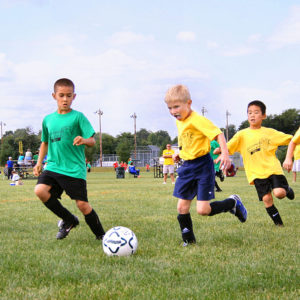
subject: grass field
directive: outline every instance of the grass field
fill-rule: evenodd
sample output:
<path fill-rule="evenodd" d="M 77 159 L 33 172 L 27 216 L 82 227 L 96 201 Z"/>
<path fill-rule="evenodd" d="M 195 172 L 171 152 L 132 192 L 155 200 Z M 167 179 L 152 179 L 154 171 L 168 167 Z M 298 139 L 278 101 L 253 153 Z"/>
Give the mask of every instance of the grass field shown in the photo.
<path fill-rule="evenodd" d="M 296 192 L 296 198 L 293 202 L 287 199 L 276 200 L 275 204 L 280 212 L 285 226 L 280 228 L 273 225 L 262 204 L 258 201 L 254 187 L 248 185 L 243 171 L 239 171 L 236 177 L 226 179 L 220 185 L 224 192 L 216 194 L 216 200 L 221 200 L 233 193 L 239 194 L 248 210 L 248 221 L 242 224 L 233 215 L 226 213 L 211 217 L 198 216 L 195 211 L 195 202 L 191 212 L 194 224 L 194 230 L 198 242 L 196 246 L 182 247 L 179 226 L 177 222 L 176 199 L 172 197 L 172 186 L 169 180 L 167 185 L 162 185 L 162 179 L 153 179 L 153 173 L 142 172 L 142 177 L 137 179 L 132 178 L 116 179 L 112 172 L 91 172 L 88 176 L 89 201 L 98 213 L 105 230 L 117 225 L 129 227 L 134 231 L 139 241 L 138 253 L 130 257 L 108 257 L 103 253 L 101 241 L 96 241 L 74 203 L 64 195 L 62 199 L 63 204 L 79 216 L 80 224 L 65 240 L 56 240 L 57 226 L 57 217 L 47 210 L 34 195 L 33 191 L 35 180 L 25 180 L 23 186 L 10 186 L 7 179 L 0 180 L 0 208 L 1 212 L 0 223 L 1 240 L 0 245 L 0 299 L 195 299 L 300 299 L 299 233 L 300 195 L 300 182 L 291 185 Z M 291 183 L 291 174 L 286 176 Z"/>

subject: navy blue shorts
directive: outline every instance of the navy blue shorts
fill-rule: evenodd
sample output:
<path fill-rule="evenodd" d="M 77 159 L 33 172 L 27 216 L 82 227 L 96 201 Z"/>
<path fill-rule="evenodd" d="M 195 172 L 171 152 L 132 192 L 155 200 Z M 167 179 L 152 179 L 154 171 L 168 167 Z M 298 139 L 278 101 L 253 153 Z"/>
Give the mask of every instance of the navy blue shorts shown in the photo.
<path fill-rule="evenodd" d="M 202 200 L 207 201 L 215 198 L 214 190 L 215 180 L 215 174 L 213 161 L 209 153 L 201 157 L 191 160 L 184 161 L 184 163 L 178 168 L 177 172 L 178 176 L 176 180 L 173 196 L 174 196 L 180 199 L 189 200 L 193 200 L 197 194 L 197 200 Z"/>

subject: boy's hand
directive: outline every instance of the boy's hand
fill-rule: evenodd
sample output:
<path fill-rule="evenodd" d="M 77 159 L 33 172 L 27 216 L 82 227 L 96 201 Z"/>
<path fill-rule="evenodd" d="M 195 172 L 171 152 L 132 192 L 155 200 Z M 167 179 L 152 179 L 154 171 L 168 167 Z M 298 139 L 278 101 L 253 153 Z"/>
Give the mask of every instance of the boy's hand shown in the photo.
<path fill-rule="evenodd" d="M 217 164 L 220 160 L 221 161 L 220 165 L 220 169 L 222 170 L 226 170 L 230 168 L 231 164 L 231 161 L 228 154 L 222 153 L 221 154 L 216 160 L 215 160 Z"/>
<path fill-rule="evenodd" d="M 73 141 L 73 145 L 76 145 L 77 146 L 85 144 L 85 139 L 83 137 L 79 136 L 75 137 Z"/>
<path fill-rule="evenodd" d="M 34 176 L 38 177 L 41 173 L 42 171 L 42 165 L 40 164 L 36 164 L 33 169 L 33 172 Z"/>
<path fill-rule="evenodd" d="M 175 163 L 178 163 L 180 161 L 180 157 L 179 154 L 174 154 L 172 157 Z"/>
<path fill-rule="evenodd" d="M 292 169 L 293 164 L 292 159 L 289 159 L 287 157 L 283 163 L 283 166 L 289 173 Z"/>

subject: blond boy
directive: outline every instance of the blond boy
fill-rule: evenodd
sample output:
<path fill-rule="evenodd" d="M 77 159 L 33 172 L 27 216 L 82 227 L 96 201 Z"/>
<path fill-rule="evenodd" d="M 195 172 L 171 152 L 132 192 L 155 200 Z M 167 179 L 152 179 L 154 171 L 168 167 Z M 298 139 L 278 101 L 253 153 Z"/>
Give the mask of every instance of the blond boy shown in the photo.
<path fill-rule="evenodd" d="M 224 212 L 230 212 L 238 217 L 241 222 L 245 222 L 247 218 L 247 211 L 238 195 L 232 195 L 223 201 L 218 201 L 210 202 L 214 197 L 214 189 L 215 179 L 214 164 L 210 155 L 210 141 L 216 137 L 220 145 L 222 152 L 219 158 L 221 168 L 226 169 L 231 165 L 225 139 L 222 131 L 210 121 L 192 110 L 191 106 L 192 102 L 190 94 L 187 88 L 183 85 L 177 85 L 170 88 L 166 93 L 165 100 L 171 115 L 176 118 L 176 122 L 178 129 L 178 142 L 180 153 L 174 155 L 174 160 L 178 162 L 180 158 L 184 160 L 183 164 L 178 168 L 178 176 L 175 185 L 173 195 L 178 198 L 177 210 L 179 214 L 177 218 L 180 226 L 184 246 L 196 242 L 193 230 L 193 226 L 190 211 L 191 202 L 197 195 L 197 213 L 204 216 L 212 216 Z"/>

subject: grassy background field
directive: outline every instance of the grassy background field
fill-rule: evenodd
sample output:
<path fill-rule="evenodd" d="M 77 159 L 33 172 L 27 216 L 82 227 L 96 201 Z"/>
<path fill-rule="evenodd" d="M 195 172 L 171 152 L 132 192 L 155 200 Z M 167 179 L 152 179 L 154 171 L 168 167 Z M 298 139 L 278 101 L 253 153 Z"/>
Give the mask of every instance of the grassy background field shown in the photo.
<path fill-rule="evenodd" d="M 7 179 L 0 180 L 0 230 L 1 234 L 0 249 L 0 299 L 210 299 L 300 299 L 299 244 L 300 182 L 291 185 L 297 194 L 294 202 L 287 199 L 275 200 L 275 204 L 279 210 L 285 226 L 281 228 L 274 226 L 262 205 L 258 200 L 254 187 L 248 185 L 243 171 L 239 171 L 236 177 L 226 179 L 220 185 L 224 192 L 216 193 L 216 200 L 221 200 L 233 193 L 239 194 L 248 210 L 248 221 L 242 224 L 233 215 L 226 213 L 211 217 L 198 216 L 195 211 L 195 202 L 191 212 L 194 224 L 194 230 L 198 243 L 194 246 L 182 247 L 180 232 L 176 217 L 176 199 L 172 197 L 172 186 L 169 179 L 167 185 L 162 185 L 162 179 L 153 179 L 153 173 L 142 172 L 142 177 L 137 179 L 128 176 L 124 179 L 116 179 L 115 172 L 105 169 L 106 172 L 93 172 L 88 174 L 88 189 L 90 202 L 99 215 L 105 229 L 120 225 L 131 228 L 135 233 L 139 241 L 138 253 L 130 257 L 108 257 L 103 253 L 101 241 L 95 240 L 74 202 L 64 195 L 62 199 L 63 204 L 79 217 L 80 226 L 73 230 L 67 238 L 59 241 L 55 239 L 57 231 L 57 217 L 45 208 L 35 196 L 33 192 L 35 180 L 25 180 L 23 186 L 10 186 Z M 287 173 L 287 178 L 291 183 L 291 175 Z"/>

